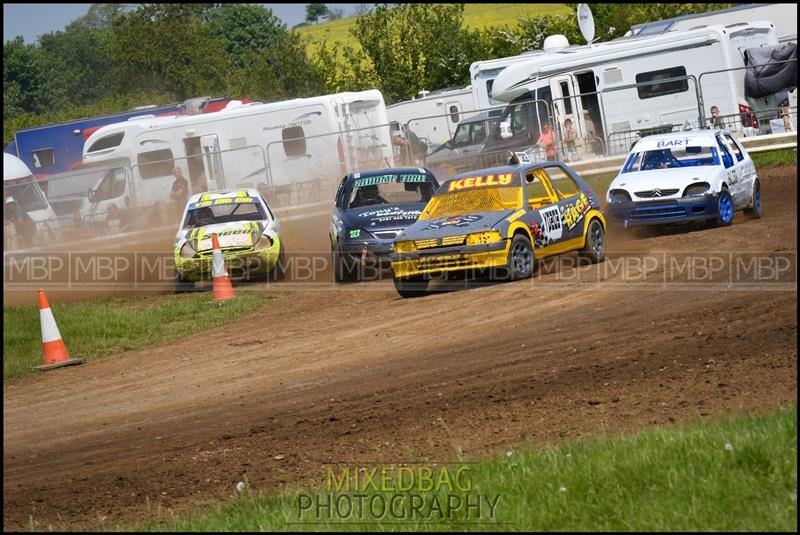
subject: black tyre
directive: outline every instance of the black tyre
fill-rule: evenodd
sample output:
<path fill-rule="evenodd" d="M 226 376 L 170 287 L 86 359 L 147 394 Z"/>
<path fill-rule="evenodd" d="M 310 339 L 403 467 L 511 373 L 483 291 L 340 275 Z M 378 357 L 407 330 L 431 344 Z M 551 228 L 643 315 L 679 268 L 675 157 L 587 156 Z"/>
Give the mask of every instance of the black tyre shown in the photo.
<path fill-rule="evenodd" d="M 344 255 L 334 248 L 332 251 L 332 256 L 334 279 L 336 283 L 351 282 L 355 279 L 356 270 L 354 266 L 349 265 Z"/>
<path fill-rule="evenodd" d="M 579 252 L 579 256 L 587 259 L 592 263 L 599 263 L 603 261 L 605 253 L 605 235 L 603 227 L 601 223 L 598 219 L 593 219 L 590 223 L 587 231 L 584 248 Z"/>
<path fill-rule="evenodd" d="M 422 276 L 417 277 L 401 278 L 394 277 L 394 284 L 399 295 L 404 298 L 411 298 L 423 296 L 427 293 L 429 283 L 428 279 Z"/>
<path fill-rule="evenodd" d="M 176 274 L 174 285 L 174 294 L 180 294 L 195 291 L 195 282 L 189 280 L 185 278 L 180 274 Z"/>
<path fill-rule="evenodd" d="M 718 210 L 717 217 L 712 220 L 715 226 L 719 227 L 723 226 L 727 226 L 731 224 L 733 220 L 734 207 L 732 198 L 727 188 L 723 188 L 718 198 Z"/>
<path fill-rule="evenodd" d="M 522 234 L 517 234 L 513 236 L 509 250 L 507 262 L 502 279 L 513 281 L 529 278 L 533 273 L 535 257 L 532 245 L 528 237 Z"/>
<path fill-rule="evenodd" d="M 281 243 L 281 248 L 279 254 L 278 259 L 273 269 L 268 272 L 267 277 L 267 281 L 277 281 L 281 280 L 285 277 L 285 273 L 286 263 L 284 249 Z"/>
<path fill-rule="evenodd" d="M 753 190 L 753 206 L 744 209 L 744 213 L 749 215 L 753 218 L 757 219 L 761 218 L 762 213 L 761 200 L 760 183 L 757 178 L 754 183 Z"/>

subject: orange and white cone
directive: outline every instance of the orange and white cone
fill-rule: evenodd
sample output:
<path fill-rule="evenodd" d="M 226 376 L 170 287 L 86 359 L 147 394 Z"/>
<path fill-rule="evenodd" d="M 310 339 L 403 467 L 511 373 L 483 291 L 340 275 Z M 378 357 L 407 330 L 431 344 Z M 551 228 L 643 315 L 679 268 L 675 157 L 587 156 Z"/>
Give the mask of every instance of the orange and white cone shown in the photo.
<path fill-rule="evenodd" d="M 41 333 L 43 350 L 43 365 L 34 368 L 43 371 L 59 367 L 80 364 L 84 361 L 78 358 L 71 359 L 62 339 L 46 296 L 43 289 L 38 289 L 38 295 L 40 314 Z"/>
<path fill-rule="evenodd" d="M 212 256 L 213 301 L 222 301 L 232 299 L 235 295 L 230 278 L 225 268 L 224 261 L 224 257 L 221 251 L 216 232 L 212 236 L 213 258 Z"/>

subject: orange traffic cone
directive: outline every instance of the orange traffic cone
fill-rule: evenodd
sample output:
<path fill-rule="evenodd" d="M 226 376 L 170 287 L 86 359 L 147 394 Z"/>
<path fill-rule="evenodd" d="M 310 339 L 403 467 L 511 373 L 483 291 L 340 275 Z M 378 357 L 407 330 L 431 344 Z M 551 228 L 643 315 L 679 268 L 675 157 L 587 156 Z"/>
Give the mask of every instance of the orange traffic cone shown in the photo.
<path fill-rule="evenodd" d="M 56 324 L 53 314 L 46 296 L 43 289 L 38 289 L 38 295 L 40 314 L 41 333 L 43 349 L 43 365 L 34 368 L 43 371 L 59 367 L 81 364 L 84 360 L 77 358 L 71 359 Z"/>
<path fill-rule="evenodd" d="M 233 289 L 231 281 L 228 274 L 225 269 L 224 258 L 219 245 L 217 235 L 215 232 L 212 236 L 213 257 L 212 261 L 213 297 L 213 301 L 222 301 L 231 299 L 235 297 L 235 293 Z"/>

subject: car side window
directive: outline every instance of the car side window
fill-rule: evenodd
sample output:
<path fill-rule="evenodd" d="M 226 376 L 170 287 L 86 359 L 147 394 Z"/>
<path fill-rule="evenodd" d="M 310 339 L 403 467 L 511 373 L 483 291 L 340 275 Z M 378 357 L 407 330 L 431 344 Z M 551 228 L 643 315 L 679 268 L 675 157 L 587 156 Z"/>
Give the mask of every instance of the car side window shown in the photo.
<path fill-rule="evenodd" d="M 458 147 L 468 145 L 470 144 L 470 124 L 463 124 L 458 127 L 454 136 L 453 141 L 453 146 Z"/>
<path fill-rule="evenodd" d="M 562 199 L 576 195 L 580 193 L 580 187 L 568 173 L 559 166 L 550 166 L 544 168 L 545 171 L 550 179 L 550 183 L 560 196 Z"/>
<path fill-rule="evenodd" d="M 725 134 L 724 137 L 733 152 L 735 156 L 737 161 L 741 162 L 744 158 L 742 149 L 733 137 L 729 134 Z"/>
<path fill-rule="evenodd" d="M 733 159 L 730 153 L 725 145 L 719 137 L 716 138 L 721 155 L 723 164 L 726 169 L 733 166 Z"/>
<path fill-rule="evenodd" d="M 542 169 L 536 169 L 526 174 L 526 178 L 528 197 L 528 202 L 529 208 L 533 209 L 556 202 L 556 197 L 554 193 L 547 184 L 548 178 L 546 172 Z"/>
<path fill-rule="evenodd" d="M 486 129 L 484 121 L 479 123 L 475 123 L 472 128 L 472 143 L 475 144 L 484 143 L 486 136 Z"/>

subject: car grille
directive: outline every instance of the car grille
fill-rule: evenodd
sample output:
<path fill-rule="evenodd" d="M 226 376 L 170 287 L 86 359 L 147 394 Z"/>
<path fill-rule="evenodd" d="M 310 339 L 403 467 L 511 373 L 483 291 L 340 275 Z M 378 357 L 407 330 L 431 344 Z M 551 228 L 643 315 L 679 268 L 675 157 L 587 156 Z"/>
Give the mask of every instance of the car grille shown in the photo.
<path fill-rule="evenodd" d="M 467 267 L 473 264 L 472 260 L 463 256 L 454 256 L 450 257 L 436 257 L 418 260 L 416 263 L 418 269 L 422 269 L 426 270 L 433 269 L 442 269 L 456 267 Z"/>
<path fill-rule="evenodd" d="M 371 232 L 375 237 L 381 239 L 389 239 L 393 240 L 398 236 L 401 230 L 385 230 L 383 231 L 377 231 Z"/>
<path fill-rule="evenodd" d="M 466 239 L 466 235 L 458 235 L 435 239 L 417 240 L 415 243 L 417 249 L 427 249 L 437 247 L 442 247 L 460 245 L 464 244 Z"/>
<path fill-rule="evenodd" d="M 666 197 L 671 196 L 675 194 L 679 191 L 677 188 L 673 189 L 657 189 L 642 191 L 635 192 L 635 196 L 642 198 L 653 198 Z"/>
<path fill-rule="evenodd" d="M 238 246 L 234 247 L 229 247 L 221 248 L 221 253 L 233 253 L 244 252 L 252 250 L 254 246 Z M 208 257 L 213 255 L 213 249 L 208 249 L 210 250 L 203 251 L 199 253 L 199 257 Z"/>
<path fill-rule="evenodd" d="M 630 218 L 632 220 L 644 221 L 652 219 L 677 218 L 683 217 L 687 215 L 685 207 L 675 204 L 669 204 L 650 207 L 637 207 L 631 211 Z"/>

